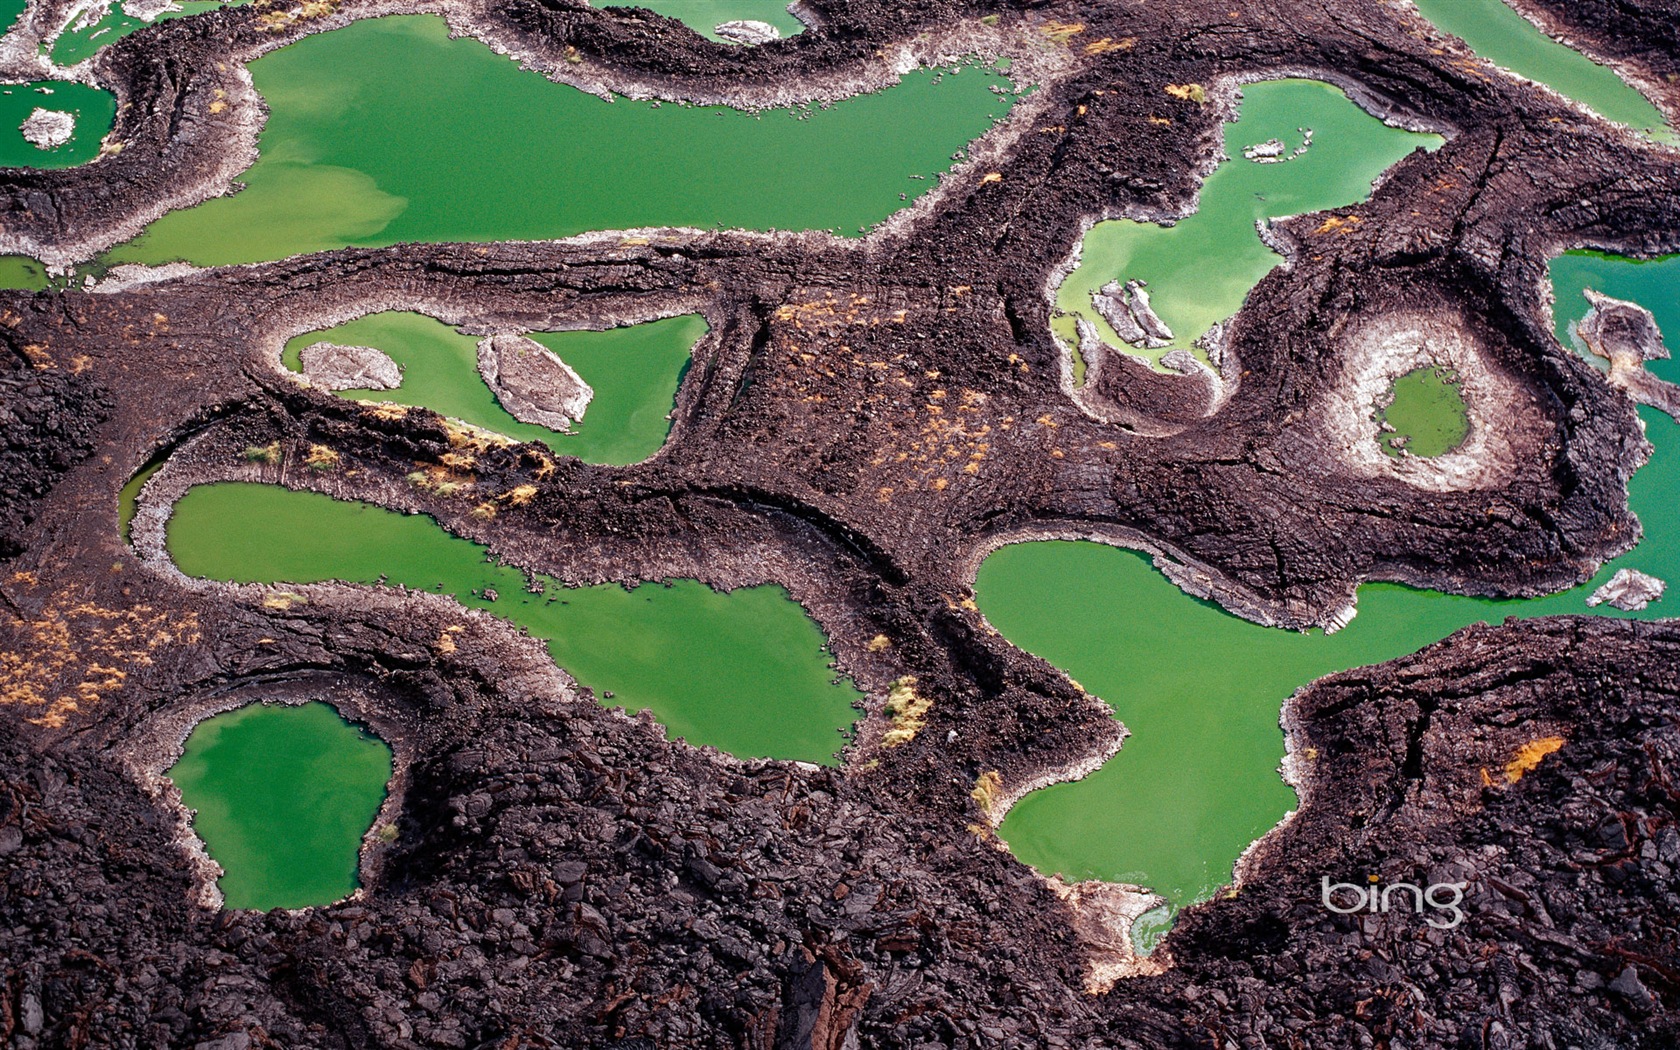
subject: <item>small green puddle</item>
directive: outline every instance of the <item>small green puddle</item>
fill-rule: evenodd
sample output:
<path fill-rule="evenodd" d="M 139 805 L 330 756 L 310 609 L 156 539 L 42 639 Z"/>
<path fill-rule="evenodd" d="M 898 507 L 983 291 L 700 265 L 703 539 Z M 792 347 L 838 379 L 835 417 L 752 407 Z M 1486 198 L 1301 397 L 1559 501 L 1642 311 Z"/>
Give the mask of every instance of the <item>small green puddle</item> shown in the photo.
<path fill-rule="evenodd" d="M 105 16 L 93 25 L 78 29 L 67 29 L 53 43 L 50 54 L 51 60 L 58 65 L 70 66 L 90 57 L 103 47 L 152 24 L 215 10 L 224 6 L 236 6 L 249 0 L 234 0 L 224 3 L 219 0 L 178 0 L 174 8 L 163 12 L 150 21 L 125 14 L 120 0 L 115 0 Z"/>
<path fill-rule="evenodd" d="M 1245 85 L 1238 119 L 1222 129 L 1226 160 L 1204 181 L 1196 211 L 1170 226 L 1126 220 L 1099 222 L 1084 237 L 1079 265 L 1057 289 L 1053 331 L 1075 355 L 1076 379 L 1082 379 L 1076 319 L 1089 320 L 1110 345 L 1156 361 L 1172 348 L 1189 348 L 1213 326 L 1238 312 L 1250 290 L 1283 260 L 1256 235 L 1255 223 L 1351 204 L 1368 198 L 1374 179 L 1417 148 L 1437 149 L 1443 138 L 1392 128 L 1357 108 L 1339 89 L 1319 81 L 1292 79 Z M 1093 307 L 1091 295 L 1110 281 L 1145 280 L 1154 311 L 1175 336 L 1167 347 L 1148 349 L 1127 345 Z M 1247 159 L 1244 150 L 1274 142 L 1282 149 L 1277 158 Z"/>
<path fill-rule="evenodd" d="M 1550 86 L 1559 93 L 1612 120 L 1622 122 L 1670 143 L 1678 141 L 1655 105 L 1611 70 L 1558 42 L 1500 0 L 1414 0 L 1423 16 L 1439 29 L 1462 39 L 1476 54 L 1523 77 Z"/>
<path fill-rule="evenodd" d="M 253 704 L 201 721 L 188 736 L 181 759 L 166 774 L 179 786 L 185 805 L 194 811 L 193 828 L 225 873 L 219 882 L 227 907 L 246 909 L 294 908 L 333 903 L 357 889 L 360 844 L 382 805 L 393 769 L 392 751 L 386 743 L 356 728 L 325 703 L 313 702 L 298 706 Z"/>
<path fill-rule="evenodd" d="M 392 312 L 367 316 L 334 328 L 289 339 L 281 358 L 288 369 L 301 371 L 300 351 L 318 341 L 383 350 L 404 369 L 401 386 L 391 390 L 348 390 L 336 392 L 343 397 L 422 407 L 519 440 L 543 442 L 558 453 L 599 464 L 624 465 L 642 461 L 657 452 L 669 434 L 676 394 L 694 345 L 709 329 L 700 315 L 686 315 L 611 330 L 531 334 L 531 338 L 556 353 L 594 389 L 594 397 L 574 433 L 562 434 L 543 426 L 519 422 L 502 407 L 477 371 L 477 336 L 467 336 L 430 317 L 416 313 Z"/>
<path fill-rule="evenodd" d="M 728 42 L 714 31 L 716 26 L 729 21 L 749 20 L 767 23 L 775 27 L 784 39 L 804 31 L 804 25 L 788 11 L 786 5 L 773 0 L 595 0 L 595 6 L 642 8 L 680 21 L 705 38 L 720 42 Z"/>
<path fill-rule="evenodd" d="M 35 259 L 23 256 L 0 256 L 0 289 L 38 291 L 44 290 L 51 286 L 51 281 L 42 263 Z"/>
<path fill-rule="evenodd" d="M 78 83 L 59 81 L 38 81 L 33 83 L 0 85 L 0 168 L 13 167 L 60 169 L 85 163 L 98 155 L 103 138 L 111 130 L 116 109 L 115 96 L 106 91 Z M 38 109 L 73 114 L 74 130 L 68 141 L 57 147 L 42 149 L 25 139 L 20 127 Z"/>
<path fill-rule="evenodd" d="M 1404 451 L 1420 457 L 1436 457 L 1459 448 L 1469 433 L 1468 411 L 1459 388 L 1460 379 L 1450 368 L 1425 366 L 1397 378 L 1388 392 L 1389 404 L 1378 409 L 1375 419 L 1384 430 L 1379 443 L 1386 454 L 1397 457 Z"/>
<path fill-rule="evenodd" d="M 546 239 L 595 230 L 656 226 L 830 229 L 849 236 L 892 215 L 935 185 L 956 153 L 1007 113 L 1013 97 L 1003 76 L 981 69 L 914 71 L 886 90 L 817 108 L 755 112 L 624 99 L 605 100 L 523 69 L 472 38 L 450 39 L 445 22 L 437 16 L 389 16 L 306 37 L 250 64 L 251 76 L 270 109 L 256 164 L 239 177 L 246 189 L 166 216 L 107 256 L 105 262 L 233 264 L 355 245 Z"/>
<path fill-rule="evenodd" d="M 168 550 L 181 570 L 190 575 L 235 582 L 387 582 L 450 595 L 465 605 L 504 617 L 545 641 L 555 661 L 610 705 L 652 712 L 673 736 L 745 757 L 765 757 L 833 764 L 862 694 L 835 674 L 821 630 L 780 586 L 746 587 L 724 595 L 690 579 L 628 588 L 612 585 L 571 588 L 538 576 L 543 595 L 527 593 L 524 573 L 488 560 L 484 547 L 445 532 L 433 519 L 261 484 L 225 483 L 194 487 L 177 504 L 168 526 Z"/>

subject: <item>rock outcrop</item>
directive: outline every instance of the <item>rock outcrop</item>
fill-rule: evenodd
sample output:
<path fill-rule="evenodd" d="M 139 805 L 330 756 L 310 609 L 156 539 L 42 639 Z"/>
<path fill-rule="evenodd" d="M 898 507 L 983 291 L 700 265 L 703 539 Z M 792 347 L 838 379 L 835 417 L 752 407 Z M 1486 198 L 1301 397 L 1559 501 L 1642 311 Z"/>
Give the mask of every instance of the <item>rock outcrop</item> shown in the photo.
<path fill-rule="evenodd" d="M 478 364 L 480 373 L 497 398 L 514 418 L 561 432 L 569 431 L 574 423 L 582 419 L 593 396 L 593 390 L 573 369 L 547 348 L 523 335 L 511 333 L 498 333 L 481 340 L 478 346 Z"/>
<path fill-rule="evenodd" d="M 323 341 L 311 344 L 302 349 L 300 358 L 303 374 L 313 385 L 321 389 L 335 391 L 351 389 L 386 390 L 398 388 L 402 381 L 402 371 L 395 361 L 377 348 L 362 346 L 348 346 Z"/>

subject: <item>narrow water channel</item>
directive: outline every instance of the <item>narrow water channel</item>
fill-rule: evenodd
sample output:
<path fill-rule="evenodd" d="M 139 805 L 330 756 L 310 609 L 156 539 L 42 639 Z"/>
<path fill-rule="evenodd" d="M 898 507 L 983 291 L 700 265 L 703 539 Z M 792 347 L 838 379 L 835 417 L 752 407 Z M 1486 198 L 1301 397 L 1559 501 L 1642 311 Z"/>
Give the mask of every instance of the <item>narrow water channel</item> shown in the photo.
<path fill-rule="evenodd" d="M 476 369 L 479 337 L 467 336 L 433 318 L 417 313 L 392 312 L 370 315 L 336 327 L 289 339 L 281 358 L 286 368 L 299 372 L 301 350 L 316 342 L 373 347 L 389 355 L 403 370 L 401 385 L 392 390 L 339 390 L 339 396 L 429 408 L 437 412 L 519 440 L 543 442 L 556 452 L 599 464 L 628 466 L 657 453 L 669 433 L 677 390 L 696 342 L 709 330 L 701 316 L 687 315 L 603 331 L 532 333 L 529 337 L 553 351 L 593 389 L 594 395 L 582 420 L 567 434 L 516 420 L 497 400 Z"/>
<path fill-rule="evenodd" d="M 692 580 L 643 584 L 630 590 L 613 584 L 569 589 L 548 577 L 535 578 L 545 593 L 531 594 L 522 571 L 488 561 L 484 547 L 448 533 L 433 520 L 271 485 L 226 483 L 194 487 L 177 504 L 167 529 L 168 551 L 181 570 L 190 575 L 233 582 L 304 583 L 338 580 L 354 583 L 386 582 L 453 596 L 464 605 L 506 618 L 546 642 L 556 662 L 609 706 L 651 710 L 672 737 L 719 748 L 739 757 L 766 757 L 834 764 L 863 694 L 836 675 L 821 630 L 780 586 L 755 586 L 722 594 Z"/>
<path fill-rule="evenodd" d="M 1613 72 L 1549 36 L 1501 0 L 1413 0 L 1424 17 L 1442 31 L 1459 37 L 1480 56 L 1525 78 L 1548 85 L 1562 95 L 1611 120 L 1622 122 L 1669 143 L 1678 141 L 1657 106 Z"/>
<path fill-rule="evenodd" d="M 472 38 L 450 39 L 443 19 L 433 16 L 387 16 L 310 36 L 250 64 L 251 76 L 271 110 L 255 165 L 239 177 L 246 189 L 161 218 L 136 240 L 109 252 L 106 262 L 233 264 L 349 246 L 418 242 L 536 240 L 595 230 L 659 226 L 828 229 L 848 236 L 884 219 L 932 188 L 955 154 L 1007 113 L 1013 96 L 1003 75 L 980 68 L 912 71 L 891 88 L 822 107 L 753 113 L 722 107 L 599 98 L 523 69 Z"/>
<path fill-rule="evenodd" d="M 180 759 L 168 772 L 193 815 L 193 829 L 225 873 L 218 883 L 228 908 L 293 908 L 332 903 L 357 889 L 360 844 L 381 806 L 393 771 L 392 751 L 386 743 L 346 722 L 333 707 L 319 701 L 297 706 L 253 704 L 203 720 L 190 732 Z"/>
<path fill-rule="evenodd" d="M 1053 330 L 1069 349 L 1077 351 L 1079 319 L 1091 322 L 1109 345 L 1156 361 L 1172 348 L 1189 348 L 1215 325 L 1238 312 L 1251 288 L 1283 260 L 1258 237 L 1256 223 L 1355 203 L 1369 197 L 1374 179 L 1417 148 L 1435 149 L 1444 141 L 1438 136 L 1395 129 L 1357 108 L 1339 89 L 1319 81 L 1288 79 L 1244 85 L 1238 118 L 1222 129 L 1226 160 L 1204 181 L 1195 211 L 1170 226 L 1124 219 L 1097 223 L 1083 239 L 1079 264 L 1057 289 Z M 1111 282 L 1145 281 L 1152 308 L 1174 337 L 1154 349 L 1127 344 L 1092 304 L 1092 295 Z"/>
<path fill-rule="evenodd" d="M 1652 409 L 1639 409 L 1656 454 L 1630 482 L 1630 503 L 1646 533 L 1636 549 L 1604 567 L 1590 583 L 1540 600 L 1497 600 L 1457 596 L 1380 583 L 1360 587 L 1356 620 L 1337 634 L 1291 632 L 1258 626 L 1186 595 L 1159 573 L 1143 554 L 1089 542 L 1031 542 L 1002 548 L 984 561 L 974 588 L 981 612 L 1009 641 L 1053 663 L 1110 704 L 1132 732 L 1120 753 L 1088 778 L 1030 793 L 1010 811 L 999 832 L 1016 856 L 1042 871 L 1148 885 L 1178 907 L 1206 898 L 1229 880 L 1236 857 L 1296 804 L 1277 772 L 1284 748 L 1278 718 L 1283 700 L 1321 675 L 1404 656 L 1473 622 L 1557 614 L 1587 614 L 1655 619 L 1680 610 L 1677 591 L 1635 614 L 1584 603 L 1619 567 L 1633 568 L 1680 586 L 1680 426 Z M 1586 312 L 1581 286 L 1641 302 L 1652 310 L 1668 333 L 1680 333 L 1680 257 L 1649 264 L 1573 253 L 1557 260 L 1553 269 L 1560 331 Z M 1663 360 L 1652 370 L 1672 381 L 1680 364 Z"/>

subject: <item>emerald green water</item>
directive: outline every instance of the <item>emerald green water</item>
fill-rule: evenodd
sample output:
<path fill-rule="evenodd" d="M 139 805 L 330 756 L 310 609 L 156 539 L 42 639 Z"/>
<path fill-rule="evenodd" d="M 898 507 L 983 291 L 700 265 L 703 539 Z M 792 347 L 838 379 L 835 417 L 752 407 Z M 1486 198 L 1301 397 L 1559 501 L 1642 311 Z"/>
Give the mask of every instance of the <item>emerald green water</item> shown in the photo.
<path fill-rule="evenodd" d="M 1154 310 L 1174 333 L 1174 347 L 1188 348 L 1214 325 L 1238 312 L 1251 288 L 1283 260 L 1258 238 L 1255 223 L 1356 203 L 1368 197 L 1375 178 L 1417 148 L 1435 149 L 1444 141 L 1438 136 L 1395 129 L 1358 109 L 1339 89 L 1319 81 L 1288 79 L 1245 85 L 1238 118 L 1222 129 L 1226 160 L 1204 181 L 1196 211 L 1170 226 L 1121 219 L 1095 224 L 1082 243 L 1080 264 L 1058 288 L 1053 329 L 1069 348 L 1077 348 L 1076 317 L 1090 320 L 1111 345 L 1156 360 L 1169 350 L 1130 349 L 1091 306 L 1090 294 L 1113 280 L 1147 280 Z M 1299 127 L 1313 130 L 1312 144 L 1304 154 L 1282 163 L 1257 163 L 1243 157 L 1243 148 L 1276 138 L 1291 152 L 1305 141 Z"/>
<path fill-rule="evenodd" d="M 1601 115 L 1672 142 L 1676 140 L 1658 108 L 1615 73 L 1550 37 L 1500 0 L 1414 0 L 1422 15 L 1442 31 L 1458 36 L 1479 55 L 1530 80 L 1543 83 Z"/>
<path fill-rule="evenodd" d="M 441 17 L 391 15 L 311 36 L 251 63 L 253 82 L 271 107 L 258 162 L 240 177 L 247 189 L 161 218 L 135 241 L 112 250 L 105 261 L 159 263 L 182 259 L 204 265 L 250 262 L 352 245 L 555 238 L 592 230 L 668 225 L 856 231 L 891 215 L 937 183 L 931 176 L 951 167 L 951 156 L 1005 114 L 1010 102 L 987 89 L 1008 84 L 1002 76 L 979 68 L 957 77 L 919 69 L 885 91 L 810 110 L 744 111 L 598 98 L 520 68 L 473 39 L 450 40 Z"/>
<path fill-rule="evenodd" d="M 120 0 L 115 0 L 106 16 L 93 25 L 79 30 L 67 30 L 54 41 L 50 53 L 51 60 L 58 65 L 72 65 L 90 57 L 101 48 L 151 24 L 210 11 L 225 6 L 236 6 L 248 0 L 176 0 L 176 9 L 162 12 L 150 22 L 127 15 L 122 9 Z"/>
<path fill-rule="evenodd" d="M 319 341 L 376 347 L 386 353 L 405 369 L 401 386 L 389 391 L 345 390 L 339 396 L 431 408 L 439 413 L 521 440 L 543 442 L 560 454 L 577 456 L 590 463 L 625 465 L 644 460 L 658 451 L 668 434 L 677 389 L 695 343 L 709 330 L 701 316 L 687 315 L 599 332 L 532 333 L 531 338 L 552 350 L 594 388 L 595 396 L 573 434 L 561 434 L 546 427 L 518 422 L 500 404 L 477 372 L 477 337 L 466 336 L 430 317 L 414 313 L 392 312 L 370 315 L 337 327 L 296 337 L 286 344 L 282 362 L 297 372 L 302 348 Z"/>
<path fill-rule="evenodd" d="M 724 42 L 714 31 L 715 26 L 723 22 L 746 19 L 768 23 L 776 27 L 784 38 L 803 32 L 804 25 L 787 11 L 786 5 L 775 0 L 595 0 L 595 7 L 632 7 L 641 8 L 679 20 L 707 39 Z"/>
<path fill-rule="evenodd" d="M 521 571 L 489 562 L 483 547 L 445 532 L 433 519 L 261 484 L 229 483 L 194 487 L 177 504 L 167 530 L 168 550 L 183 573 L 233 582 L 377 582 L 382 575 L 395 584 L 452 595 L 463 604 L 504 617 L 545 641 L 556 662 L 611 705 L 651 710 L 672 735 L 745 757 L 770 757 L 832 764 L 861 694 L 848 682 L 835 679 L 821 631 L 783 589 L 773 586 L 748 587 L 722 594 L 689 579 L 628 589 L 615 585 L 569 588 L 543 577 L 544 595 L 527 594 Z M 481 597 L 486 586 L 498 593 L 494 602 Z"/>
<path fill-rule="evenodd" d="M 1651 311 L 1671 351 L 1680 353 L 1680 254 L 1643 261 L 1596 252 L 1574 251 L 1555 258 L 1551 266 L 1555 333 L 1565 347 L 1576 344 L 1569 327 L 1585 316 L 1588 306 L 1581 293 L 1588 288 L 1603 294 L 1637 303 Z M 1646 370 L 1669 382 L 1680 382 L 1680 360 L 1672 358 L 1646 362 Z M 1589 360 L 1598 361 L 1578 347 Z"/>
<path fill-rule="evenodd" d="M 98 155 L 103 137 L 111 130 L 115 112 L 115 97 L 107 91 L 77 83 L 60 81 L 40 81 L 31 83 L 0 85 L 0 168 L 19 167 L 58 169 L 85 163 Z M 38 107 L 55 111 L 72 112 L 77 118 L 72 138 L 63 145 L 51 150 L 38 149 L 23 138 L 19 125 Z"/>
<path fill-rule="evenodd" d="M 298 706 L 253 704 L 206 719 L 191 731 L 179 761 L 168 771 L 194 815 L 193 828 L 225 872 L 219 883 L 227 907 L 265 910 L 327 904 L 345 897 L 358 886 L 359 846 L 382 804 L 393 769 L 390 746 L 349 724 L 327 703 L 314 702 Z"/>
<path fill-rule="evenodd" d="M 28 0 L 0 0 L 0 34 L 7 32 L 14 26 L 26 9 Z"/>
<path fill-rule="evenodd" d="M 1632 483 L 1632 504 L 1649 533 L 1637 549 L 1607 566 L 1591 583 L 1541 600 L 1489 600 L 1374 583 L 1361 586 L 1356 620 L 1334 635 L 1290 632 L 1255 625 L 1183 594 L 1138 553 L 1087 542 L 1036 542 L 1004 547 L 984 561 L 975 588 L 982 613 L 1009 641 L 1053 663 L 1111 705 L 1133 734 L 1117 756 L 1084 781 L 1053 786 L 1027 795 L 1009 812 L 999 832 L 1018 857 L 1044 872 L 1145 884 L 1179 907 L 1207 897 L 1228 881 L 1237 855 L 1296 804 L 1277 771 L 1283 752 L 1278 712 L 1288 695 L 1321 675 L 1404 656 L 1473 622 L 1581 612 L 1656 619 L 1672 598 L 1635 615 L 1585 606 L 1585 598 L 1617 568 L 1627 566 L 1680 582 L 1680 427 L 1653 411 L 1641 410 L 1658 453 Z"/>
<path fill-rule="evenodd" d="M 1392 401 L 1387 408 L 1378 411 L 1375 419 L 1394 428 L 1394 432 L 1383 437 L 1380 443 L 1386 453 L 1397 457 L 1403 449 L 1419 457 L 1437 457 L 1455 449 L 1465 440 L 1469 431 L 1468 413 L 1458 386 L 1458 380 L 1448 368 L 1427 367 L 1418 369 L 1398 378 L 1392 386 Z"/>

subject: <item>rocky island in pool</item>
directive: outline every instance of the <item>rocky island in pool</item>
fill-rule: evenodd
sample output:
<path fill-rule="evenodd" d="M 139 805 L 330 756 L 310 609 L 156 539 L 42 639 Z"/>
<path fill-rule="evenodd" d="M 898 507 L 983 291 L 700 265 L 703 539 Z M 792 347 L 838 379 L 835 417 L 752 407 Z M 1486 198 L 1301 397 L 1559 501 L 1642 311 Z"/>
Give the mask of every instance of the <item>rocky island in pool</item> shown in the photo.
<path fill-rule="evenodd" d="M 1671 0 L 1288 0 L 1259 4 L 886 0 L 105 2 L 16 0 L 0 13 L 0 793 L 0 1045 L 63 1047 L 716 1048 L 1667 1048 L 1680 1044 L 1680 629 L 1672 618 L 1680 566 L 1680 305 L 1680 11 Z"/>

